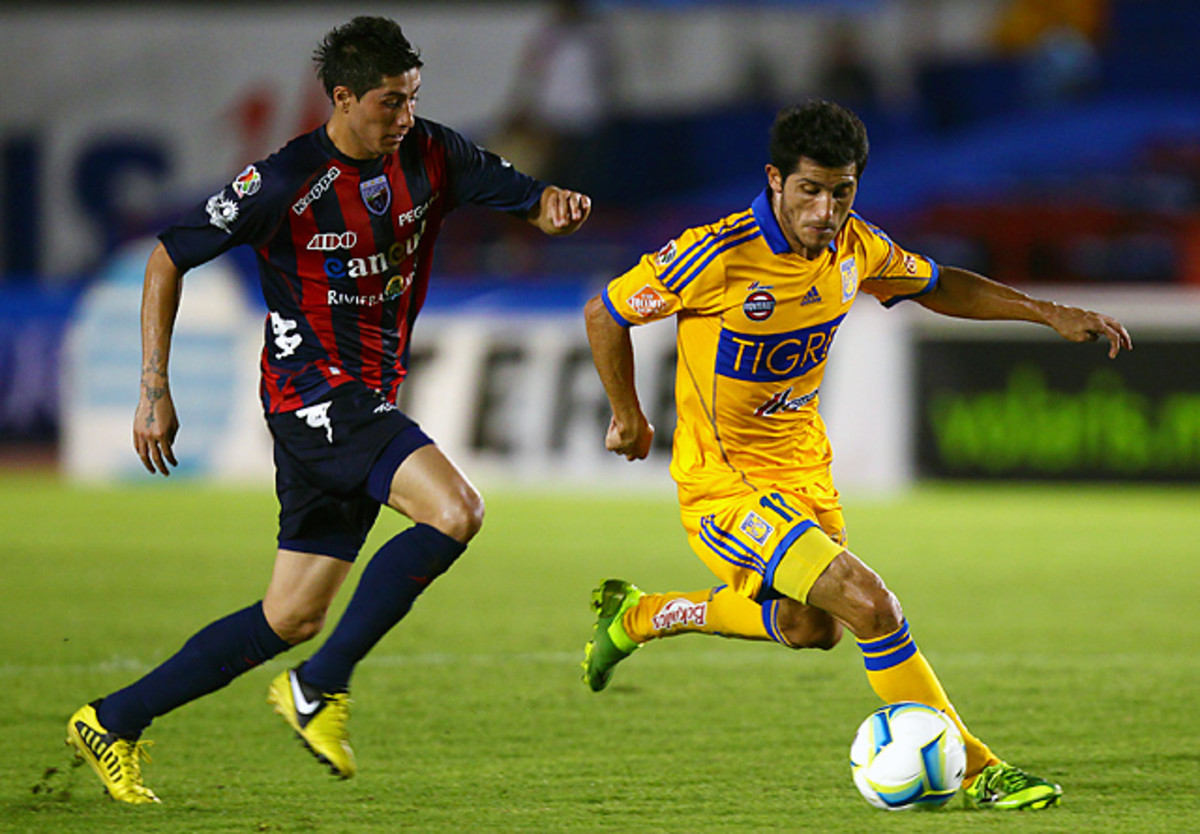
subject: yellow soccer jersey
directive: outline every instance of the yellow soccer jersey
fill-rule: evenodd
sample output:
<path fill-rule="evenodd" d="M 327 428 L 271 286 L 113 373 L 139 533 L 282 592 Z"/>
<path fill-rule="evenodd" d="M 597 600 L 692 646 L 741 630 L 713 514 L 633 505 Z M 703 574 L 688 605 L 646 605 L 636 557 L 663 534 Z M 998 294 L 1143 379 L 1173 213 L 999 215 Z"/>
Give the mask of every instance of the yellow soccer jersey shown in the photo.
<path fill-rule="evenodd" d="M 854 213 L 823 255 L 811 261 L 791 251 L 771 208 L 768 189 L 748 208 L 713 224 L 690 229 L 607 285 L 602 298 L 616 321 L 627 327 L 676 316 L 678 356 L 675 391 L 677 415 L 671 471 L 684 506 L 726 498 L 751 487 L 796 483 L 826 476 L 832 453 L 816 406 L 826 358 L 838 328 L 861 288 L 888 306 L 934 289 L 939 271 L 933 260 L 902 250 L 880 230 Z"/>

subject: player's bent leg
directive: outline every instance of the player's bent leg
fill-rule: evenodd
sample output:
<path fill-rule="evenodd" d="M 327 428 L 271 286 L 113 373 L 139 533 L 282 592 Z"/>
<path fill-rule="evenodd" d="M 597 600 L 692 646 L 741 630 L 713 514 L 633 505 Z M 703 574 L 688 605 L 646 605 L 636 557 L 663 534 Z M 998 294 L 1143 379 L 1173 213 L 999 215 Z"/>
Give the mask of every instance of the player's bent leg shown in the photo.
<path fill-rule="evenodd" d="M 967 754 L 967 779 L 999 760 L 986 745 L 969 731 L 958 715 L 934 671 L 913 640 L 898 600 L 886 587 L 881 578 L 849 551 L 842 551 L 811 587 L 807 602 L 827 611 L 846 624 L 858 639 L 869 683 L 883 702 L 916 701 L 941 710 L 954 721 L 963 737 Z"/>
<path fill-rule="evenodd" d="M 131 804 L 152 804 L 160 801 L 153 791 L 143 784 L 140 763 L 141 759 L 149 760 L 144 748 L 151 742 L 125 739 L 106 729 L 98 719 L 94 703 L 83 706 L 72 715 L 68 722 L 66 743 L 74 749 L 76 757 L 87 763 L 99 778 L 108 794 L 115 800 Z"/>
<path fill-rule="evenodd" d="M 349 687 L 353 670 L 382 637 L 406 615 L 425 588 L 453 564 L 482 524 L 483 503 L 478 493 L 455 466 L 420 432 L 398 436 L 371 471 L 368 492 L 409 517 L 416 523 L 385 543 L 371 558 L 339 623 L 322 646 L 306 663 L 275 678 L 267 698 L 317 758 L 345 779 L 355 774 L 357 767 L 348 739 Z"/>

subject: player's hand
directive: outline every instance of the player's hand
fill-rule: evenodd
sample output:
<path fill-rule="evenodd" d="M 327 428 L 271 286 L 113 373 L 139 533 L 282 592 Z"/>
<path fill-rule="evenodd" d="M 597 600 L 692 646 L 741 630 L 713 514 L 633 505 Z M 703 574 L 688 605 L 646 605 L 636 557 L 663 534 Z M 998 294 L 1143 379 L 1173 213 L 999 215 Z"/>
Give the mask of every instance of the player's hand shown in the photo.
<path fill-rule="evenodd" d="M 616 454 L 622 455 L 629 461 L 638 460 L 646 458 L 651 448 L 655 429 L 640 412 L 636 418 L 628 422 L 619 422 L 615 416 L 611 419 L 606 436 L 606 449 Z"/>
<path fill-rule="evenodd" d="M 1130 335 L 1119 321 L 1107 315 L 1075 307 L 1055 305 L 1053 313 L 1049 318 L 1050 325 L 1064 338 L 1073 342 L 1097 341 L 1102 338 L 1107 339 L 1110 344 L 1108 354 L 1110 358 L 1115 358 L 1121 349 L 1131 350 L 1133 347 Z"/>
<path fill-rule="evenodd" d="M 536 223 L 543 232 L 550 235 L 567 235 L 576 231 L 586 220 L 590 214 L 591 198 L 579 192 L 560 188 L 555 186 L 548 186 L 542 193 Z"/>
<path fill-rule="evenodd" d="M 161 387 L 142 384 L 142 392 L 135 415 L 133 429 L 134 447 L 143 464 L 151 474 L 159 472 L 165 476 L 170 474 L 168 466 L 178 466 L 173 451 L 173 443 L 180 427 L 169 389 L 164 383 Z"/>

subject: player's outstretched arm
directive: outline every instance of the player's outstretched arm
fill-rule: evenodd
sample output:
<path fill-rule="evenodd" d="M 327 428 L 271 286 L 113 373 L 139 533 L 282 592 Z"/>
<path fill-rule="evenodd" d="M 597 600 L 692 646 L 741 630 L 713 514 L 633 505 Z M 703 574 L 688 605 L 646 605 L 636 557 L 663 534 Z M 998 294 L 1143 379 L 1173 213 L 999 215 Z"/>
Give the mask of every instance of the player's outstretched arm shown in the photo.
<path fill-rule="evenodd" d="M 636 392 L 632 343 L 628 330 L 613 320 L 600 297 L 596 296 L 585 305 L 585 323 L 594 362 L 608 397 L 613 413 L 606 436 L 606 449 L 631 461 L 645 458 L 649 453 L 654 434 L 654 428 L 645 417 Z"/>
<path fill-rule="evenodd" d="M 150 473 L 160 472 L 165 476 L 169 475 L 168 465 L 177 466 L 173 445 L 179 426 L 169 387 L 168 362 L 172 335 L 181 293 L 183 272 L 177 268 L 163 245 L 159 242 L 148 261 L 144 280 L 141 315 L 142 361 L 139 402 L 134 416 L 133 435 L 134 447 L 143 464 Z"/>
<path fill-rule="evenodd" d="M 531 211 L 528 218 L 529 222 L 546 234 L 554 236 L 561 236 L 573 233 L 584 223 L 590 214 L 592 200 L 587 195 L 555 186 L 549 186 L 543 190 L 539 202 Z"/>
<path fill-rule="evenodd" d="M 1103 338 L 1109 341 L 1109 357 L 1115 357 L 1122 348 L 1129 350 L 1133 347 L 1130 335 L 1119 321 L 1105 314 L 1031 297 L 1013 288 L 972 272 L 954 267 L 942 267 L 935 290 L 914 299 L 927 308 L 943 315 L 975 319 L 1028 321 L 1050 326 L 1064 338 L 1073 342 L 1095 341 Z"/>

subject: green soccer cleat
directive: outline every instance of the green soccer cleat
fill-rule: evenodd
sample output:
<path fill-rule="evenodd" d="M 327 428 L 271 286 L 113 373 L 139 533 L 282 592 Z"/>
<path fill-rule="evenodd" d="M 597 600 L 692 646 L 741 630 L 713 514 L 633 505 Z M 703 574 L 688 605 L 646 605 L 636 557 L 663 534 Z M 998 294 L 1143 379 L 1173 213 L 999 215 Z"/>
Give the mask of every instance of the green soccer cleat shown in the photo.
<path fill-rule="evenodd" d="M 273 680 L 269 690 L 267 700 L 292 728 L 310 752 L 336 775 L 344 779 L 352 778 L 357 770 L 354 754 L 349 742 L 347 727 L 350 699 L 347 693 L 323 693 L 304 684 L 297 675 L 298 667 L 282 673 Z"/>
<path fill-rule="evenodd" d="M 584 682 L 594 691 L 600 691 L 606 687 L 611 678 L 614 666 L 629 655 L 640 646 L 627 635 L 622 622 L 623 615 L 636 604 L 644 593 L 635 586 L 620 579 L 608 579 L 593 591 L 591 605 L 598 614 L 591 641 L 585 646 L 585 655 L 582 665 Z"/>
<path fill-rule="evenodd" d="M 100 725 L 96 712 L 97 701 L 82 707 L 69 718 L 66 743 L 75 750 L 76 758 L 87 762 L 99 777 L 107 793 L 115 800 L 131 804 L 151 804 L 161 802 L 153 791 L 143 785 L 140 764 L 141 759 L 150 760 L 145 748 L 151 743 L 121 738 Z"/>
<path fill-rule="evenodd" d="M 984 768 L 969 787 L 964 787 L 964 794 L 968 804 L 979 808 L 1009 810 L 1041 809 L 1057 805 L 1063 792 L 1060 786 L 1039 778 L 1005 762 L 1000 762 Z"/>

